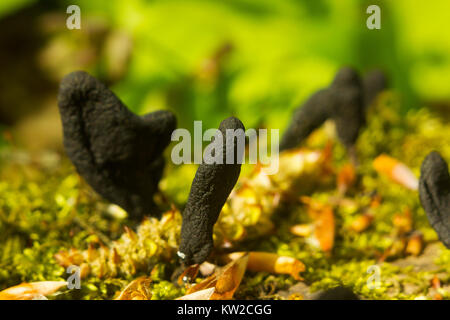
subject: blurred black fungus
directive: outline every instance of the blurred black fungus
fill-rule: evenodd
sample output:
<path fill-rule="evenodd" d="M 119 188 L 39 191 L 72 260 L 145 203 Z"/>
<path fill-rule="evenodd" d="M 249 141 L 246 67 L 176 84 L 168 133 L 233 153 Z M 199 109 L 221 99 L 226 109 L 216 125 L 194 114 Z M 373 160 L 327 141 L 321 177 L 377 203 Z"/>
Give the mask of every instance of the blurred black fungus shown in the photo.
<path fill-rule="evenodd" d="M 223 145 L 222 164 L 203 161 L 197 171 L 192 184 L 186 207 L 183 213 L 181 233 L 181 241 L 178 254 L 184 265 L 191 265 L 195 263 L 199 264 L 205 261 L 213 248 L 213 228 L 219 216 L 221 210 L 225 202 L 237 181 L 240 173 L 241 165 L 237 155 L 237 141 L 240 139 L 235 139 L 227 145 L 226 140 L 231 138 L 230 132 L 226 132 L 227 129 L 238 130 L 235 135 L 245 137 L 245 130 L 244 126 L 240 120 L 234 117 L 230 117 L 222 121 L 219 127 L 222 137 Z M 234 151 L 234 160 L 232 164 L 226 164 L 226 155 Z M 215 138 L 210 145 L 216 142 Z"/>
<path fill-rule="evenodd" d="M 325 291 L 321 291 L 315 294 L 310 298 L 313 300 L 360 300 L 360 298 L 350 289 L 346 287 L 339 286 Z"/>
<path fill-rule="evenodd" d="M 294 112 L 291 123 L 282 138 L 280 145 L 280 151 L 295 148 L 312 133 L 315 129 L 319 127 L 326 121 L 329 116 L 330 101 L 333 101 L 333 93 L 327 89 L 323 89 L 314 94 L 299 108 L 297 108 Z"/>
<path fill-rule="evenodd" d="M 446 248 L 450 248 L 450 176 L 448 170 L 448 165 L 439 153 L 433 150 L 424 160 L 421 167 L 421 173 L 419 183 L 419 193 L 421 203 L 426 212 L 429 221 L 431 225 L 437 233 L 440 239 L 445 244 Z"/>
<path fill-rule="evenodd" d="M 330 112 L 331 118 L 335 120 L 336 129 L 338 137 L 344 145 L 345 147 L 349 148 L 354 145 L 358 137 L 359 131 L 365 123 L 365 116 L 364 112 L 362 83 L 359 75 L 353 68 L 346 67 L 339 70 L 331 86 L 331 88 L 335 95 L 334 97 L 335 101 L 334 108 L 331 108 Z"/>
<path fill-rule="evenodd" d="M 69 74 L 61 81 L 58 98 L 58 103 L 63 126 L 64 146 L 67 154 L 75 166 L 80 175 L 105 199 L 122 207 L 136 220 L 147 214 L 156 214 L 153 198 L 153 194 L 157 191 L 159 181 L 162 175 L 165 162 L 162 153 L 170 142 L 172 132 L 176 127 L 176 117 L 168 111 L 159 111 L 140 117 L 131 112 L 105 85 L 84 71 L 77 71 Z"/>
<path fill-rule="evenodd" d="M 364 105 L 366 109 L 374 102 L 379 93 L 380 93 L 388 87 L 388 81 L 386 75 L 380 70 L 376 69 L 369 72 L 365 75 L 363 80 L 364 96 Z"/>
<path fill-rule="evenodd" d="M 335 123 L 337 134 L 341 142 L 348 148 L 352 148 L 356 141 L 360 129 L 365 123 L 363 92 L 361 80 L 357 72 L 353 68 L 346 67 L 340 69 L 329 87 L 321 90 L 312 95 L 304 104 L 295 111 L 290 125 L 282 138 L 280 145 L 280 151 L 296 147 L 316 129 L 324 123 L 327 119 L 333 119 Z"/>

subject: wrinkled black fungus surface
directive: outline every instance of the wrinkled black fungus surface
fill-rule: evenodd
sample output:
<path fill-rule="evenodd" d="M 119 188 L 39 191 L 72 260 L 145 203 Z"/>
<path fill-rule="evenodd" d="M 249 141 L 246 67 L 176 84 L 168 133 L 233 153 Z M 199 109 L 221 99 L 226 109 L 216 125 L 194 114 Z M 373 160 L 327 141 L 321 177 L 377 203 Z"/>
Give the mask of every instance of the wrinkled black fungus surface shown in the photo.
<path fill-rule="evenodd" d="M 245 128 L 241 121 L 233 117 L 229 117 L 221 122 L 219 129 L 223 137 L 223 164 L 206 164 L 204 161 L 199 167 L 193 181 L 187 203 L 182 217 L 181 240 L 178 254 L 185 265 L 205 262 L 213 248 L 213 228 L 219 216 L 221 210 L 225 202 L 237 181 L 240 173 L 241 165 L 236 161 L 237 147 L 237 138 L 227 148 L 226 139 L 226 129 L 242 129 L 242 134 L 244 134 Z M 226 154 L 234 149 L 235 160 L 233 164 L 226 164 Z"/>
<path fill-rule="evenodd" d="M 363 92 L 361 80 L 357 72 L 351 68 L 346 67 L 339 70 L 332 83 L 328 88 L 320 90 L 314 94 L 301 106 L 294 113 L 293 118 L 280 143 L 280 151 L 297 147 L 304 139 L 328 119 L 333 119 L 336 125 L 337 134 L 342 143 L 348 148 L 352 147 L 356 141 L 360 129 L 365 123 Z"/>
<path fill-rule="evenodd" d="M 364 105 L 366 109 L 373 103 L 378 94 L 384 90 L 388 87 L 388 82 L 386 77 L 384 73 L 380 70 L 377 69 L 370 72 L 365 75 L 363 80 L 364 96 Z"/>
<path fill-rule="evenodd" d="M 438 152 L 432 151 L 424 160 L 421 167 L 421 174 L 419 182 L 419 193 L 421 203 L 427 214 L 428 219 L 431 225 L 437 233 L 440 239 L 445 244 L 446 248 L 450 248 L 450 176 L 448 170 L 448 165 Z"/>
<path fill-rule="evenodd" d="M 105 85 L 84 71 L 77 71 L 67 75 L 61 82 L 58 97 L 58 103 L 63 126 L 64 140 L 64 146 L 67 154 L 75 166 L 80 175 L 90 184 L 93 189 L 110 202 L 117 204 L 126 210 L 132 218 L 140 218 L 144 215 L 155 213 L 154 209 L 153 194 L 157 191 L 158 183 L 162 175 L 164 164 L 162 152 L 170 142 L 171 133 L 176 127 L 176 120 L 174 115 L 167 111 L 159 111 L 140 117 L 131 112 Z"/>

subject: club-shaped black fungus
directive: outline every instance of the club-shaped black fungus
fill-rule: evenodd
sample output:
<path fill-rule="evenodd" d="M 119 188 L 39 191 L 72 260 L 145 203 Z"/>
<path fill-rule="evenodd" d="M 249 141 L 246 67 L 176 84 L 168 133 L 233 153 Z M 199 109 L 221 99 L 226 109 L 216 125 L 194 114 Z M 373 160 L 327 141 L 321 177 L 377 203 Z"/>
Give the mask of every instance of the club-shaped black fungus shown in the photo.
<path fill-rule="evenodd" d="M 365 121 L 363 106 L 363 96 L 361 80 L 356 71 L 348 67 L 339 70 L 332 83 L 328 88 L 320 90 L 314 94 L 300 107 L 295 111 L 290 125 L 283 136 L 280 145 L 280 151 L 297 147 L 304 139 L 328 119 L 333 119 L 336 125 L 337 134 L 342 143 L 348 148 L 352 147 L 356 141 L 360 128 L 364 125 Z"/>
<path fill-rule="evenodd" d="M 373 103 L 375 99 L 378 95 L 380 93 L 388 87 L 388 82 L 386 77 L 384 73 L 380 70 L 376 69 L 376 70 L 371 71 L 365 75 L 363 80 L 364 96 L 364 105 L 366 110 Z"/>
<path fill-rule="evenodd" d="M 426 212 L 429 221 L 431 225 L 437 233 L 440 239 L 448 249 L 450 246 L 450 176 L 448 170 L 448 165 L 438 152 L 433 151 L 426 157 L 421 166 L 421 173 L 419 183 L 419 192 L 421 204 Z"/>
<path fill-rule="evenodd" d="M 340 69 L 330 87 L 334 95 L 335 105 L 330 111 L 330 117 L 334 120 L 338 137 L 345 147 L 350 148 L 356 143 L 360 129 L 365 125 L 365 120 L 363 94 L 362 83 L 359 75 L 354 69 L 347 67 Z"/>
<path fill-rule="evenodd" d="M 280 143 L 280 151 L 295 148 L 310 135 L 313 131 L 319 127 L 326 121 L 329 116 L 330 105 L 333 104 L 332 92 L 326 88 L 313 94 L 300 108 L 295 109 L 290 125 L 284 134 Z"/>
<path fill-rule="evenodd" d="M 216 163 L 208 164 L 204 161 L 199 167 L 194 178 L 186 206 L 182 217 L 181 240 L 178 254 L 184 265 L 188 265 L 205 262 L 213 248 L 213 228 L 219 216 L 221 210 L 225 202 L 237 181 L 240 173 L 241 161 L 238 161 L 238 139 L 231 140 L 230 132 L 226 132 L 227 129 L 236 130 L 235 133 L 245 139 L 245 130 L 244 126 L 240 120 L 234 117 L 230 117 L 221 122 L 219 129 L 222 135 L 223 147 L 222 160 L 222 164 Z M 234 155 L 233 164 L 226 164 L 226 155 L 232 151 Z M 226 143 L 227 139 L 232 142 Z M 210 143 L 215 143 L 215 139 Z"/>
<path fill-rule="evenodd" d="M 58 103 L 63 126 L 64 146 L 67 154 L 75 166 L 80 175 L 87 181 L 96 192 L 109 201 L 118 205 L 125 209 L 132 218 L 138 219 L 148 214 L 158 214 L 154 209 L 153 195 L 157 190 L 164 166 L 163 151 L 170 142 L 172 132 L 176 127 L 176 120 L 174 115 L 167 111 L 159 111 L 140 117 L 131 112 L 105 85 L 82 70 L 68 74 L 62 81 L 59 88 Z"/>

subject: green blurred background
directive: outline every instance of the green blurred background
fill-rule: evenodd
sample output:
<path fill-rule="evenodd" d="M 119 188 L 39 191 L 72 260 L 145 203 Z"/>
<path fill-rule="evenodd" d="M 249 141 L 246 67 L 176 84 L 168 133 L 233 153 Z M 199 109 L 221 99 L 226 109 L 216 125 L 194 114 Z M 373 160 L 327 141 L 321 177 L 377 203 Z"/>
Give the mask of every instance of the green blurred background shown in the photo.
<path fill-rule="evenodd" d="M 382 1 L 370 0 L 230 0 L 224 1 L 202 0 L 106 0 L 56 1 L 2 0 L 0 4 L 0 124 L 3 131 L 3 139 L 31 150 L 61 149 L 61 131 L 56 104 L 58 82 L 66 73 L 80 69 L 86 70 L 106 82 L 128 107 L 140 114 L 159 109 L 169 109 L 177 113 L 179 127 L 191 128 L 194 120 L 203 120 L 204 129 L 217 127 L 221 120 L 230 115 L 238 116 L 248 128 L 263 127 L 285 129 L 293 109 L 317 89 L 328 85 L 337 69 L 344 65 L 352 65 L 362 73 L 378 67 L 388 74 L 391 86 L 401 95 L 403 110 L 427 106 L 448 115 L 450 108 L 450 0 L 417 1 L 409 0 Z M 75 3 L 81 7 L 81 30 L 67 30 L 66 25 L 66 7 Z M 381 30 L 370 30 L 366 28 L 367 8 L 371 3 L 381 6 Z"/>

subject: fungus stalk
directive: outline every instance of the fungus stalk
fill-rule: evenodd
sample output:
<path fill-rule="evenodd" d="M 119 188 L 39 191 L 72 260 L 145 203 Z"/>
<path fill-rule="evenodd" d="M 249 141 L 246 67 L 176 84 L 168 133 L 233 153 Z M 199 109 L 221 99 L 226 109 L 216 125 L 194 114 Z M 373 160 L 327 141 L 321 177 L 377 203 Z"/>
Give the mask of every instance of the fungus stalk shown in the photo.
<path fill-rule="evenodd" d="M 238 153 L 238 146 L 239 136 L 243 139 L 245 128 L 241 121 L 233 116 L 222 121 L 212 143 L 205 150 L 215 149 L 208 154 L 206 151 L 202 164 L 199 167 L 194 178 L 186 206 L 182 217 L 181 240 L 178 255 L 185 265 L 199 264 L 205 261 L 208 257 L 213 248 L 213 228 L 219 216 L 221 210 L 238 179 L 240 172 L 242 160 L 242 155 Z M 233 155 L 232 160 L 230 161 L 230 155 Z"/>

